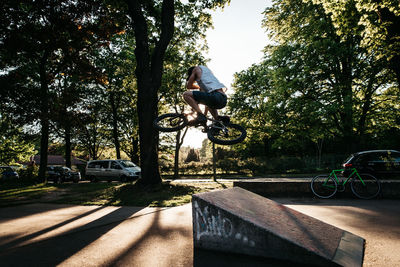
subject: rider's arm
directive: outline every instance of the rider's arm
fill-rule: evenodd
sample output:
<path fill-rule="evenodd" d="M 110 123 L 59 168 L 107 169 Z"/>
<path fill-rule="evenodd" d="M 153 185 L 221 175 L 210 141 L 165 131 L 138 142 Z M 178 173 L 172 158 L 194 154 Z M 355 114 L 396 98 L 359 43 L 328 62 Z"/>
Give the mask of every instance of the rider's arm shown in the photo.
<path fill-rule="evenodd" d="M 200 87 L 196 84 L 195 83 L 197 78 L 200 77 L 200 72 L 201 70 L 197 67 L 196 66 L 192 72 L 192 73 L 187 82 L 186 87 L 188 89 L 200 89 Z"/>

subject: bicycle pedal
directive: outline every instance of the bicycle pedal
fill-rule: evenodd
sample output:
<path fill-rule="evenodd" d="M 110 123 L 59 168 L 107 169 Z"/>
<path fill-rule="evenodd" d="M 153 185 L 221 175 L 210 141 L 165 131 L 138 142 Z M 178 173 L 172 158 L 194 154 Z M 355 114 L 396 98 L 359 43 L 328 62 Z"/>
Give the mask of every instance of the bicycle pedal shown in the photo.
<path fill-rule="evenodd" d="M 337 191 L 340 192 L 344 192 L 345 190 L 345 186 L 343 185 L 338 185 L 337 189 L 338 187 Z"/>

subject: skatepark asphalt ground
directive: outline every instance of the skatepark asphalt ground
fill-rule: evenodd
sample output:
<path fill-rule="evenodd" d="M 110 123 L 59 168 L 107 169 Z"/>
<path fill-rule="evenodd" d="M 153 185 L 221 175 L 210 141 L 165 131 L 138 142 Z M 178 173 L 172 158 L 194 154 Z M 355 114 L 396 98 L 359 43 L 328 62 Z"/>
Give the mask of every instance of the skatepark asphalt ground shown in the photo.
<path fill-rule="evenodd" d="M 199 250 L 193 248 L 192 212 L 190 204 L 172 208 L 85 206 L 35 203 L 31 204 L 0 208 L 0 266 L 158 266 L 299 266 L 274 260 L 257 258 L 241 255 Z M 309 198 L 271 198 L 274 200 L 291 208 L 362 237 L 366 240 L 363 266 L 400 266 L 400 200 L 383 200 L 333 199 L 324 200 Z"/>

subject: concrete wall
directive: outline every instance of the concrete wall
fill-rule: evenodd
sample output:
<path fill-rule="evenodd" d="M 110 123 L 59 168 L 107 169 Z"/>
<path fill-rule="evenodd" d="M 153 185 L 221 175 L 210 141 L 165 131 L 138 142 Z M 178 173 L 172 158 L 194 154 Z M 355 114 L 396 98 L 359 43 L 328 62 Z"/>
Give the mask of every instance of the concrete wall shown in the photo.
<path fill-rule="evenodd" d="M 310 187 L 311 179 L 282 179 L 281 182 L 279 178 L 271 179 L 265 178 L 267 179 L 258 179 L 238 181 L 234 181 L 233 185 L 250 191 L 266 197 L 314 197 Z M 381 193 L 377 198 L 392 199 L 400 199 L 400 180 L 380 180 L 381 184 Z M 350 184 L 347 184 L 344 192 L 337 192 L 336 197 L 356 198 L 351 190 Z"/>
<path fill-rule="evenodd" d="M 193 233 L 194 247 L 196 248 L 243 254 L 253 256 L 270 258 L 317 266 L 341 266 L 344 261 L 351 262 L 351 266 L 361 266 L 363 258 L 364 240 L 359 237 L 333 226 L 301 213 L 258 195 L 238 187 L 193 195 L 192 203 L 193 221 Z M 352 244 L 350 252 L 345 252 L 342 248 L 343 244 Z"/>

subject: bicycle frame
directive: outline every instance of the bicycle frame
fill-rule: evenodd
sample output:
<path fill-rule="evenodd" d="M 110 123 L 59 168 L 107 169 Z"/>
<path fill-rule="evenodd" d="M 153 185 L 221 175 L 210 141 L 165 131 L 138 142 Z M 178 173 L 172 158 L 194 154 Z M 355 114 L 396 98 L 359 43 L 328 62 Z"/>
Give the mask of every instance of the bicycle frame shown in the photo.
<path fill-rule="evenodd" d="M 211 127 L 214 128 L 219 129 L 225 132 L 226 130 L 226 128 L 222 120 L 218 120 L 211 118 L 207 116 L 206 117 L 207 121 L 211 121 L 211 124 L 201 125 L 202 124 L 194 126 L 196 127 L 201 126 L 205 127 L 204 128 L 203 132 L 207 132 Z M 184 113 L 182 114 L 187 117 L 189 116 L 193 117 L 193 114 L 195 114 L 195 112 L 193 109 L 192 112 Z M 218 126 L 219 123 L 222 127 Z"/>
<path fill-rule="evenodd" d="M 334 177 L 334 178 L 339 186 L 339 184 L 345 186 L 345 184 L 353 177 L 354 173 L 362 183 L 364 186 L 365 184 L 365 183 L 361 177 L 355 167 L 350 170 L 352 170 L 351 174 L 347 177 L 346 177 L 340 181 L 336 174 L 338 172 L 342 172 L 345 170 L 343 169 L 332 170 L 328 177 Z"/>

